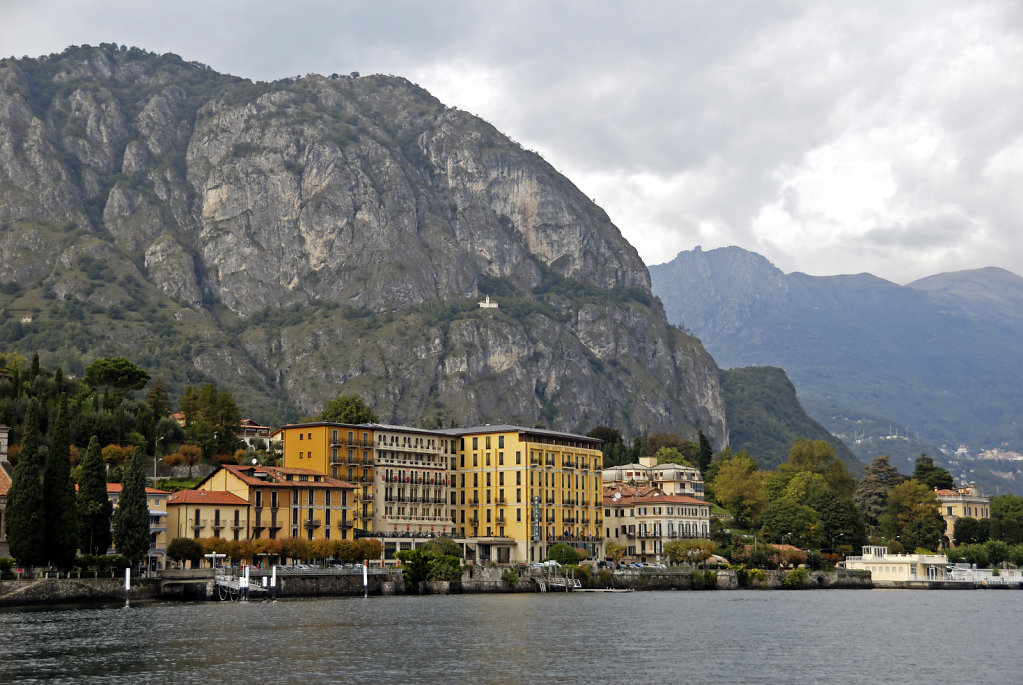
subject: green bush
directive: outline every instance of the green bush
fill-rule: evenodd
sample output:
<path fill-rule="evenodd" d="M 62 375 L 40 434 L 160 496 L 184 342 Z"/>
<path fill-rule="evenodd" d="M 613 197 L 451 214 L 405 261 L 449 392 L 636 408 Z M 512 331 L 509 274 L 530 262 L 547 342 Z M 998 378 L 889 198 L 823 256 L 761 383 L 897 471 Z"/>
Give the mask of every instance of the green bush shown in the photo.
<path fill-rule="evenodd" d="M 797 568 L 791 570 L 786 573 L 783 579 L 783 587 L 787 589 L 801 589 L 805 587 L 808 577 L 808 571 L 804 568 Z"/>
<path fill-rule="evenodd" d="M 751 584 L 750 581 L 750 572 L 743 563 L 729 567 L 735 572 L 738 586 L 741 588 L 749 588 Z"/>
<path fill-rule="evenodd" d="M 506 568 L 502 574 L 502 580 L 506 583 L 512 588 L 516 587 L 520 579 L 518 574 L 514 570 L 510 568 Z"/>
<path fill-rule="evenodd" d="M 591 580 L 592 576 L 591 570 L 589 566 L 577 565 L 572 568 L 573 574 L 576 579 L 579 579 L 584 586 L 588 586 Z"/>
<path fill-rule="evenodd" d="M 461 580 L 462 574 L 462 570 L 459 558 L 453 555 L 442 555 L 432 560 L 427 576 L 427 580 L 432 581 L 442 581 L 455 582 Z"/>
<path fill-rule="evenodd" d="M 717 588 L 717 573 L 714 571 L 701 571 L 697 570 L 692 573 L 692 586 L 694 590 L 713 590 Z"/>

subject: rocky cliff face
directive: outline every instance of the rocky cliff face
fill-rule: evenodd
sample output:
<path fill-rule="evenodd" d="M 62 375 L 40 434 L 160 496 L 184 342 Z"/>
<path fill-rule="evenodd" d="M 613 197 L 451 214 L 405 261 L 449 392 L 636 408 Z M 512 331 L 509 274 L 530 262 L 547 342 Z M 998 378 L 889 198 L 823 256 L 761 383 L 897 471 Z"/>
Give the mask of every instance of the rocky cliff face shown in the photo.
<path fill-rule="evenodd" d="M 62 55 L 0 62 L 0 299 L 4 307 L 2 336 L 9 345 L 74 369 L 97 356 L 122 352 L 178 385 L 208 378 L 242 394 L 241 404 L 271 421 L 314 412 L 339 391 L 358 391 L 390 420 L 520 421 L 579 431 L 610 422 L 629 431 L 703 429 L 719 446 L 725 438 L 724 412 L 714 363 L 697 341 L 668 325 L 638 255 L 604 213 L 550 166 L 475 117 L 443 105 L 419 87 L 394 77 L 319 77 L 253 84 L 174 57 L 104 46 L 67 49 Z M 500 310 L 479 310 L 473 302 L 485 293 L 498 298 Z M 24 311 L 38 314 L 32 326 L 19 324 Z M 59 336 L 47 322 L 65 322 Z"/>

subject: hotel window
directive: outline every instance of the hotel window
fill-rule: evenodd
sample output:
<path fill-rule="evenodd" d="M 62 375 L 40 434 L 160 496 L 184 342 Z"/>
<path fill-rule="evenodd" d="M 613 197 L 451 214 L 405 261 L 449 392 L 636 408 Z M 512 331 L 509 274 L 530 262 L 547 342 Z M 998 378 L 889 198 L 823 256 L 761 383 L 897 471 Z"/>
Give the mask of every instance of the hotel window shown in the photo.
<path fill-rule="evenodd" d="M 303 434 L 299 433 L 299 437 L 300 441 L 303 440 L 304 440 L 304 438 Z"/>
<path fill-rule="evenodd" d="M 504 448 L 504 437 L 505 436 L 502 435 L 498 436 L 498 447 L 499 449 Z"/>
<path fill-rule="evenodd" d="M 488 434 L 488 436 L 485 436 L 485 448 L 490 450 L 491 446 L 491 438 Z"/>
<path fill-rule="evenodd" d="M 477 451 L 478 447 L 478 437 L 473 437 L 472 440 L 472 449 Z"/>
<path fill-rule="evenodd" d="M 498 452 L 498 465 L 503 465 L 503 452 Z"/>
<path fill-rule="evenodd" d="M 521 451 L 516 451 L 516 459 L 515 463 L 518 465 L 522 464 L 521 463 Z"/>

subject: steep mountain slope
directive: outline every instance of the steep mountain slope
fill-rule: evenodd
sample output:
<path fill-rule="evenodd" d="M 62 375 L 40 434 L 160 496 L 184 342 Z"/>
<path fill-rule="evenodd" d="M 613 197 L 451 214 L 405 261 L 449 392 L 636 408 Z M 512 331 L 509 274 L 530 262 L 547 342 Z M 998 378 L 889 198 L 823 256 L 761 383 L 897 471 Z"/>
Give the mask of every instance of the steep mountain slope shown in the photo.
<path fill-rule="evenodd" d="M 647 270 L 606 214 L 539 157 L 522 149 L 483 121 L 443 104 L 400 77 L 311 77 L 256 84 L 166 55 L 108 46 L 71 48 L 58 56 L 0 61 L 0 340 L 77 373 L 95 356 L 126 354 L 179 388 L 208 378 L 233 391 L 256 417 L 272 423 L 314 412 L 338 392 L 360 392 L 386 421 L 513 421 L 579 431 L 606 422 L 629 432 L 702 428 L 716 446 L 725 440 L 724 411 L 715 364 L 697 340 L 670 325 L 650 291 Z M 497 298 L 500 309 L 479 309 L 475 302 L 485 293 Z"/>
<path fill-rule="evenodd" d="M 922 440 L 952 447 L 964 442 L 975 449 L 1004 444 L 1023 447 L 1023 425 L 1018 420 L 1018 389 L 1023 378 L 1023 342 L 1017 333 L 1020 322 L 1016 315 L 1023 279 L 995 269 L 936 277 L 903 287 L 866 274 L 830 277 L 782 273 L 761 256 L 734 247 L 704 252 L 700 250 L 680 253 L 672 262 L 650 268 L 654 290 L 663 300 L 670 320 L 686 326 L 701 339 L 722 366 L 772 365 L 784 368 L 818 421 L 848 441 L 860 436 L 862 427 L 840 417 L 859 414 L 876 417 Z"/>
<path fill-rule="evenodd" d="M 859 474 L 863 467 L 847 446 L 806 414 L 797 397 L 795 388 L 782 369 L 771 367 L 743 367 L 720 371 L 721 385 L 724 393 L 729 429 L 729 441 L 733 451 L 745 450 L 756 459 L 761 469 L 773 469 L 787 460 L 793 444 L 797 439 L 825 440 L 834 446 L 836 456 L 848 465 L 853 473 Z"/>

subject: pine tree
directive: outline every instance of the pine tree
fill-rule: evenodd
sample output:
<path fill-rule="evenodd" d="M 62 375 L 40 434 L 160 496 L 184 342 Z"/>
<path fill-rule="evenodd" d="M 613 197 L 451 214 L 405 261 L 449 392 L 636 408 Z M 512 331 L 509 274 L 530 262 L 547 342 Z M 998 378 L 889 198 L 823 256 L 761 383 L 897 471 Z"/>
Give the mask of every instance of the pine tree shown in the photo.
<path fill-rule="evenodd" d="M 45 523 L 45 513 L 43 491 L 40 475 L 41 468 L 36 423 L 37 406 L 35 400 L 31 400 L 26 414 L 24 424 L 21 451 L 18 463 L 14 471 L 6 509 L 6 524 L 10 553 L 23 567 L 38 566 L 46 564 Z"/>
<path fill-rule="evenodd" d="M 890 462 L 887 456 L 874 457 L 873 462 L 865 469 L 863 478 L 859 482 L 853 498 L 857 508 L 863 515 L 868 524 L 877 525 L 879 517 L 885 508 L 890 490 L 905 479 Z"/>
<path fill-rule="evenodd" d="M 710 465 L 713 456 L 713 452 L 709 441 L 702 430 L 698 430 L 698 437 L 699 444 L 698 453 L 698 467 L 702 474 L 705 474 Z"/>
<path fill-rule="evenodd" d="M 90 441 L 82 465 L 77 503 L 79 523 L 79 546 L 84 553 L 93 554 L 105 554 L 111 543 L 111 525 L 112 505 L 107 495 L 104 463 L 102 459 L 99 439 L 94 434 Z"/>
<path fill-rule="evenodd" d="M 61 395 L 58 406 L 50 448 L 46 456 L 42 487 L 45 506 L 46 555 L 49 562 L 62 569 L 68 569 L 73 565 L 78 547 L 78 522 L 74 488 L 70 475 L 70 435 L 68 411 L 66 396 Z"/>
<path fill-rule="evenodd" d="M 133 566 L 144 559 L 150 547 L 150 538 L 149 516 L 145 488 L 146 484 L 144 470 L 143 457 L 138 449 L 135 454 L 129 459 L 122 482 L 122 491 L 113 518 L 113 538 L 117 552 L 126 558 Z"/>

